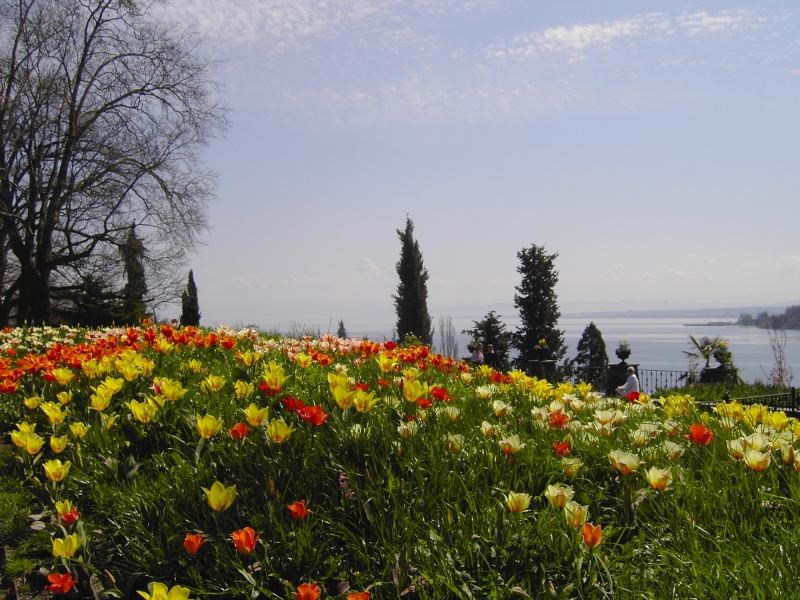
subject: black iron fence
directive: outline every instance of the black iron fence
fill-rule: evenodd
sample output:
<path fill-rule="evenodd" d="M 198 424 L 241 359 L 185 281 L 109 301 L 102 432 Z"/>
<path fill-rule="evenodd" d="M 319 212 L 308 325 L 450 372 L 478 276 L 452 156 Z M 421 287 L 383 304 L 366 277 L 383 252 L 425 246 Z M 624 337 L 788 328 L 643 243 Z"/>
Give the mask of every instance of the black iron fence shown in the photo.
<path fill-rule="evenodd" d="M 774 410 L 782 410 L 793 415 L 800 413 L 800 401 L 796 388 L 791 388 L 786 391 L 760 395 L 736 398 L 724 397 L 723 401 L 735 400 L 742 404 L 748 405 L 755 404 L 760 404 L 766 406 Z"/>
<path fill-rule="evenodd" d="M 674 370 L 646 369 L 639 368 L 637 372 L 640 384 L 640 389 L 642 393 L 652 394 L 661 389 L 666 389 L 681 388 L 692 382 L 692 377 L 690 371 Z"/>

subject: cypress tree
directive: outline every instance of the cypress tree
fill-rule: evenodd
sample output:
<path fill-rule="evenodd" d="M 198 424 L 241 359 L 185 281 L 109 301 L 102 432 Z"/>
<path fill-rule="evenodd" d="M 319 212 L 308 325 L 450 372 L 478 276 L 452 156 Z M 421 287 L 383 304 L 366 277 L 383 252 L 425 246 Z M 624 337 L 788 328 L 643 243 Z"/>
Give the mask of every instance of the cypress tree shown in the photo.
<path fill-rule="evenodd" d="M 577 344 L 577 353 L 574 361 L 575 375 L 579 380 L 591 383 L 597 388 L 604 387 L 607 379 L 608 365 L 608 357 L 605 343 L 601 333 L 594 323 L 590 322 L 583 332 Z"/>
<path fill-rule="evenodd" d="M 498 357 L 499 365 L 500 370 L 507 371 L 509 366 L 509 351 L 511 343 L 512 333 L 506 330 L 506 324 L 502 322 L 494 310 L 492 310 L 481 320 L 477 321 L 473 321 L 474 325 L 472 329 L 463 330 L 462 333 L 470 335 L 471 340 L 476 341 L 484 350 L 489 345 L 493 346 Z"/>
<path fill-rule="evenodd" d="M 396 265 L 396 269 L 399 279 L 397 294 L 393 296 L 397 316 L 396 329 L 400 343 L 404 342 L 409 335 L 416 337 L 424 344 L 432 345 L 433 331 L 431 319 L 427 306 L 427 281 L 429 276 L 427 271 L 424 267 L 422 255 L 418 244 L 413 235 L 413 222 L 407 217 L 405 230 L 396 230 L 402 245 L 400 258 Z"/>
<path fill-rule="evenodd" d="M 338 337 L 342 339 L 346 339 L 349 337 L 343 321 L 344 320 L 340 319 L 337 331 L 337 337 Z"/>
<path fill-rule="evenodd" d="M 124 268 L 126 276 L 126 284 L 123 290 L 123 294 L 120 318 L 120 323 L 135 324 L 146 316 L 145 299 L 147 288 L 145 270 L 143 262 L 146 250 L 142 241 L 136 234 L 135 225 L 131 224 L 128 235 L 120 250 L 124 263 Z"/>
<path fill-rule="evenodd" d="M 199 326 L 201 314 L 199 308 L 198 294 L 193 275 L 193 271 L 190 269 L 186 289 L 182 294 L 182 311 L 180 319 L 181 326 Z"/>
<path fill-rule="evenodd" d="M 533 369 L 537 375 L 543 373 L 553 376 L 556 363 L 562 359 L 566 352 L 563 336 L 564 332 L 557 327 L 560 316 L 555 289 L 558 279 L 558 273 L 555 268 L 556 253 L 548 254 L 543 247 L 534 244 L 516 253 L 520 263 L 517 270 L 523 278 L 516 288 L 514 303 L 520 314 L 521 324 L 512 337 L 513 345 L 520 352 L 514 363 L 521 369 Z"/>

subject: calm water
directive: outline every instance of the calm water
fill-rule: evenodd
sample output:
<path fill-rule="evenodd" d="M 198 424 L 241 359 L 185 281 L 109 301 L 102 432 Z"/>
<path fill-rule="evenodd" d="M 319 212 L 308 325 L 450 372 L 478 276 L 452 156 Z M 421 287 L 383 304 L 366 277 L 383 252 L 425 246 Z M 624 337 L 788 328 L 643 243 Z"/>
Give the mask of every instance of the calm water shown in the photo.
<path fill-rule="evenodd" d="M 764 380 L 775 363 L 766 330 L 750 327 L 726 326 L 707 326 L 702 324 L 708 322 L 708 318 L 675 317 L 665 318 L 615 318 L 608 317 L 586 318 L 564 317 L 560 322 L 560 328 L 565 331 L 565 341 L 568 347 L 567 356 L 574 357 L 578 340 L 589 322 L 593 321 L 600 330 L 607 347 L 610 362 L 618 362 L 614 352 L 620 340 L 629 340 L 632 352 L 628 362 L 639 364 L 643 369 L 687 370 L 688 362 L 684 352 L 690 349 L 689 336 L 721 337 L 728 340 L 734 361 L 744 381 Z M 793 372 L 795 386 L 800 380 L 800 331 L 787 331 L 786 359 Z M 390 338 L 390 332 L 374 331 L 352 331 L 351 335 L 357 337 L 364 336 L 379 340 Z M 471 327 L 475 318 L 454 318 L 453 323 L 457 331 Z M 466 356 L 469 337 L 460 333 L 457 337 L 460 356 Z M 503 319 L 511 332 L 519 325 L 519 319 Z M 439 345 L 439 335 L 435 332 L 434 347 Z"/>

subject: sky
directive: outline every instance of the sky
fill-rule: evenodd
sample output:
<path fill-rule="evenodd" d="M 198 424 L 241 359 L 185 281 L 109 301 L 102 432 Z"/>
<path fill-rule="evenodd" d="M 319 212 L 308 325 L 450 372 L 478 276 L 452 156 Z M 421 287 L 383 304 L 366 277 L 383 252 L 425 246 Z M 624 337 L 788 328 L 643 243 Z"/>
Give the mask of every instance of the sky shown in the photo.
<path fill-rule="evenodd" d="M 209 204 L 210 231 L 191 258 L 204 324 L 252 324 L 284 330 L 297 325 L 334 331 L 340 318 L 350 330 L 393 329 L 400 230 L 410 216 L 428 273 L 428 307 L 432 317 L 510 311 L 519 280 L 517 252 L 535 243 L 557 254 L 561 312 L 800 304 L 800 145 L 800 5 L 793 0 L 749 2 L 710 1 L 358 0 L 172 0 L 159 14 L 200 38 L 199 52 L 214 60 L 221 102 L 229 108 L 230 129 L 204 151 L 205 164 L 218 174 L 215 199 Z"/>

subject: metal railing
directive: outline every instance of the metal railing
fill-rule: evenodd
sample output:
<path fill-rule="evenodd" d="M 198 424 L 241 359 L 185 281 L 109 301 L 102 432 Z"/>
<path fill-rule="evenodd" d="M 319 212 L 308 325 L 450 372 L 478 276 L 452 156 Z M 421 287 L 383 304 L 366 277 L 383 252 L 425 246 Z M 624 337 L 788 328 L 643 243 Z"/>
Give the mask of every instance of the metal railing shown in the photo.
<path fill-rule="evenodd" d="M 771 409 L 784 411 L 796 415 L 800 410 L 798 394 L 796 388 L 791 388 L 784 392 L 778 392 L 771 394 L 767 394 L 737 398 L 723 398 L 724 401 L 735 400 L 741 404 L 749 405 L 756 404 L 767 406 Z"/>
<path fill-rule="evenodd" d="M 692 381 L 691 375 L 690 371 L 674 370 L 646 369 L 639 368 L 637 372 L 640 384 L 640 390 L 644 393 L 651 394 L 660 389 L 671 389 L 684 387 Z"/>

